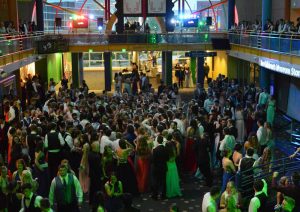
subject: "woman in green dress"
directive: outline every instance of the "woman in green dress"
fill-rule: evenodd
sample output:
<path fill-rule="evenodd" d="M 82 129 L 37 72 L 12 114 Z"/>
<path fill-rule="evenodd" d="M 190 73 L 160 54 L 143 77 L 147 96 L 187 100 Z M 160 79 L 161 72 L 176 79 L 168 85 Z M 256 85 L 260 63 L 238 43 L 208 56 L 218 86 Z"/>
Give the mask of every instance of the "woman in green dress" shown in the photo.
<path fill-rule="evenodd" d="M 175 197 L 182 196 L 182 195 L 179 183 L 179 177 L 176 162 L 177 153 L 176 148 L 176 144 L 173 143 L 175 142 L 170 141 L 172 142 L 167 143 L 166 146 L 169 155 L 169 159 L 167 162 L 166 184 L 166 197 L 169 198 Z"/>
<path fill-rule="evenodd" d="M 271 124 L 272 127 L 273 125 L 275 114 L 275 108 L 276 104 L 275 106 L 276 102 L 274 96 L 272 95 L 268 101 L 267 114 L 267 122 Z"/>

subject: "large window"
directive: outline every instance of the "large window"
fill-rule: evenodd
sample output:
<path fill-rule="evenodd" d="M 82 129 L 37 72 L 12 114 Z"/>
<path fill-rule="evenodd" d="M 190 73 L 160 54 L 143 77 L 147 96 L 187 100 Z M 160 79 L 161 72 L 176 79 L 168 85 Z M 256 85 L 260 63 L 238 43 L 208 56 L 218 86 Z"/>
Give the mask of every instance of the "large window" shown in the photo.
<path fill-rule="evenodd" d="M 83 57 L 84 65 L 85 68 L 102 67 L 104 67 L 104 60 L 103 53 L 101 52 L 85 52 L 87 53 L 83 53 Z M 132 52 L 113 52 L 112 55 L 112 66 L 114 67 L 118 67 L 124 69 L 128 68 L 130 67 L 130 63 L 132 60 Z"/>
<path fill-rule="evenodd" d="M 72 19 L 75 16 L 69 12 L 57 9 L 49 5 L 45 4 L 44 9 L 44 19 L 45 31 L 53 31 L 54 29 L 55 17 L 62 18 L 62 27 L 58 30 L 63 31 L 67 31 L 65 32 L 71 31 L 70 26 Z M 97 18 L 102 17 L 104 18 L 104 13 L 103 9 L 92 0 L 87 0 L 82 10 L 82 14 L 93 19 L 89 21 L 89 31 L 94 32 L 98 31 L 97 26 Z M 60 5 L 63 9 L 67 9 L 71 11 L 78 12 L 82 6 L 85 0 L 63 0 Z M 53 4 L 58 5 L 61 0 L 47 0 L 47 2 Z M 115 12 L 115 1 L 111 0 L 111 13 Z M 105 5 L 104 0 L 97 0 L 104 6 Z"/>

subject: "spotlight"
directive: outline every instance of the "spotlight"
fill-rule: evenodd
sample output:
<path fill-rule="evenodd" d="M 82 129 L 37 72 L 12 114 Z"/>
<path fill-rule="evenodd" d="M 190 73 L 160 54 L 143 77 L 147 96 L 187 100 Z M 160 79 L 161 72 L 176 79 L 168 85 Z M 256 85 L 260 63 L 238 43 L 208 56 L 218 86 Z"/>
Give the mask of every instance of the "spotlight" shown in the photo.
<path fill-rule="evenodd" d="M 89 19 L 94 19 L 95 18 L 94 14 L 90 14 L 89 17 Z"/>

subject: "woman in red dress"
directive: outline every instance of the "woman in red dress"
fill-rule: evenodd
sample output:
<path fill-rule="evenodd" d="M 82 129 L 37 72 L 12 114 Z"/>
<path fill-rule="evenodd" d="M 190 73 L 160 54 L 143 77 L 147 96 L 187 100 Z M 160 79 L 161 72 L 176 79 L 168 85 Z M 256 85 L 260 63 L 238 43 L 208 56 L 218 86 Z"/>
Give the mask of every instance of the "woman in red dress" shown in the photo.
<path fill-rule="evenodd" d="M 200 138 L 200 133 L 197 122 L 195 119 L 191 120 L 190 125 L 187 130 L 187 138 L 185 147 L 184 162 L 184 170 L 190 174 L 194 174 L 197 168 L 196 155 L 194 149 L 194 144 L 196 140 L 196 139 Z"/>
<path fill-rule="evenodd" d="M 136 146 L 136 174 L 139 192 L 142 193 L 146 192 L 148 190 L 149 180 L 150 160 L 151 152 L 151 148 L 148 143 L 148 137 L 146 136 L 142 136 L 138 138 Z"/>

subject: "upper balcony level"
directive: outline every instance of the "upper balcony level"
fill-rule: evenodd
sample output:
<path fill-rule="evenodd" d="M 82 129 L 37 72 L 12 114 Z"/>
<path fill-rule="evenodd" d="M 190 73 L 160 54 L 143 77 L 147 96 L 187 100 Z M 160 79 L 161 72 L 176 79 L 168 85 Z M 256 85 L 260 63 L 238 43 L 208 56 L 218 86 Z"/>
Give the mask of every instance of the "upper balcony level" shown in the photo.
<path fill-rule="evenodd" d="M 296 33 L 269 33 L 263 32 L 259 33 L 251 31 L 245 32 L 229 32 L 228 35 L 231 44 L 240 45 L 270 51 L 277 53 L 289 55 L 300 56 L 300 34 Z"/>
<path fill-rule="evenodd" d="M 117 34 L 106 35 L 102 34 L 62 34 L 56 35 L 50 34 L 46 34 L 42 32 L 36 32 L 26 35 L 0 35 L 0 59 L 21 52 L 30 51 L 37 54 L 37 41 L 56 39 L 54 40 L 64 39 L 69 45 L 69 52 L 84 52 L 93 49 L 93 51 L 120 51 L 123 49 L 130 51 L 144 51 L 148 50 L 153 51 L 155 50 L 160 51 L 174 51 L 205 50 L 213 50 L 211 38 L 229 38 L 231 45 L 245 46 L 258 49 L 265 51 L 270 51 L 276 53 L 296 56 L 300 56 L 300 34 L 257 33 L 253 32 L 212 32 L 190 33 L 146 34 L 139 33 Z"/>

